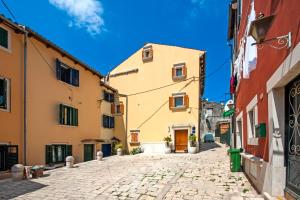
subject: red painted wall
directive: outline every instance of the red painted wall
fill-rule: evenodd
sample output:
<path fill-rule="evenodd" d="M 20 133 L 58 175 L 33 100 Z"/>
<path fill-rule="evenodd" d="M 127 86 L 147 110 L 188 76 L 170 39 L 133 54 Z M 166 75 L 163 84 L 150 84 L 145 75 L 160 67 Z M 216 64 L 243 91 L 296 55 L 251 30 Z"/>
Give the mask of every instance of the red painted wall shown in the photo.
<path fill-rule="evenodd" d="M 237 92 L 237 99 L 236 104 L 237 115 L 243 110 L 243 139 L 246 152 L 250 153 L 262 158 L 267 162 L 269 159 L 268 138 L 259 138 L 259 146 L 252 146 L 247 144 L 247 116 L 246 107 L 256 94 L 258 98 L 258 123 L 267 123 L 267 133 L 268 131 L 268 97 L 266 91 L 266 82 L 276 70 L 288 55 L 290 50 L 294 48 L 300 39 L 300 0 L 255 0 L 254 4 L 257 17 L 261 11 L 266 16 L 275 15 L 272 25 L 265 39 L 267 39 L 287 34 L 288 32 L 292 32 L 292 48 L 289 50 L 286 48 L 279 50 L 274 49 L 264 44 L 263 48 L 258 50 L 257 64 L 256 69 L 251 72 L 249 79 L 241 79 L 239 85 Z M 238 40 L 240 41 L 244 34 L 247 21 L 247 17 L 251 8 L 250 4 L 252 0 L 243 0 L 242 15 L 239 33 L 238 34 Z"/>

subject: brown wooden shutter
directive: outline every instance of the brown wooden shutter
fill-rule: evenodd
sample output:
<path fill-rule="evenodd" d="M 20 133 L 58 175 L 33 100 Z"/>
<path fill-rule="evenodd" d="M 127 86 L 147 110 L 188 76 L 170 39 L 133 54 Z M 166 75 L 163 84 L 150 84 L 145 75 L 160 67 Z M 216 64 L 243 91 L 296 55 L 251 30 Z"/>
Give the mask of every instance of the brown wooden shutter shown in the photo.
<path fill-rule="evenodd" d="M 142 54 L 142 60 L 146 59 L 145 58 L 145 51 L 143 49 Z"/>
<path fill-rule="evenodd" d="M 184 104 L 187 109 L 189 106 L 189 99 L 188 95 L 185 95 L 184 98 Z"/>
<path fill-rule="evenodd" d="M 134 132 L 132 133 L 131 134 L 131 142 L 133 143 L 137 143 L 138 141 L 138 134 Z"/>
<path fill-rule="evenodd" d="M 174 106 L 174 98 L 173 97 L 169 97 L 169 109 L 172 110 Z"/>
<path fill-rule="evenodd" d="M 172 77 L 174 78 L 176 75 L 176 70 L 173 66 L 172 71 Z"/>
<path fill-rule="evenodd" d="M 183 69 L 183 76 L 187 76 L 187 67 L 184 65 L 182 69 Z"/>
<path fill-rule="evenodd" d="M 115 114 L 115 104 L 111 104 L 111 113 L 114 114 Z"/>
<path fill-rule="evenodd" d="M 123 102 L 120 102 L 120 110 L 121 114 L 124 114 L 124 106 Z"/>

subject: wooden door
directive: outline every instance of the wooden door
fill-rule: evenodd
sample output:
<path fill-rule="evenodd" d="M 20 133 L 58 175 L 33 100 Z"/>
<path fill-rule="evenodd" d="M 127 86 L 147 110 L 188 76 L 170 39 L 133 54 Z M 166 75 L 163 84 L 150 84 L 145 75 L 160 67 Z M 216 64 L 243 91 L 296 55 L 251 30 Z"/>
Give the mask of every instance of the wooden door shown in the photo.
<path fill-rule="evenodd" d="M 176 152 L 185 152 L 183 151 L 187 150 L 188 146 L 188 130 L 175 130 L 175 148 Z"/>

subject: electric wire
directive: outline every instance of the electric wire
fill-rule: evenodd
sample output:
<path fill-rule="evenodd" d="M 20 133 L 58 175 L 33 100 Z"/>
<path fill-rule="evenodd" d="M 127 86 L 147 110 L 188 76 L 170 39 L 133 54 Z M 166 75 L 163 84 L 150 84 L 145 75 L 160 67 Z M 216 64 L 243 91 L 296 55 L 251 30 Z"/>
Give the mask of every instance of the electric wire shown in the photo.
<path fill-rule="evenodd" d="M 16 22 L 17 22 L 16 16 L 15 16 L 13 12 L 9 7 L 7 3 L 3 0 L 1 0 L 2 3 L 5 8 Z"/>
<path fill-rule="evenodd" d="M 208 78 L 214 75 L 215 74 L 221 69 L 225 66 L 225 63 L 226 65 L 229 60 L 230 62 L 230 57 L 226 58 L 224 62 L 220 65 L 219 64 L 219 68 L 218 66 L 214 71 L 210 73 L 206 76 L 204 77 L 207 78 Z"/>
<path fill-rule="evenodd" d="M 191 77 L 182 81 L 169 84 L 159 87 L 151 89 L 144 91 L 139 92 L 126 95 L 129 97 L 129 96 L 133 96 L 146 93 L 161 89 L 172 86 L 177 84 L 182 83 L 189 80 L 194 79 L 196 82 L 196 78 L 199 78 L 194 76 L 192 77 Z"/>

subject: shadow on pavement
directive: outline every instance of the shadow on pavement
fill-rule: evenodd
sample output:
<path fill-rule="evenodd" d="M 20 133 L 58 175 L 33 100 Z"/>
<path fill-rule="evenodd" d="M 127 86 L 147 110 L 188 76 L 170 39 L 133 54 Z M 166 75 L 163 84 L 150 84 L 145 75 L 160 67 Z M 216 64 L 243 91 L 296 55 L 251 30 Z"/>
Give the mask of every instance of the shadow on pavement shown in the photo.
<path fill-rule="evenodd" d="M 218 144 L 214 142 L 210 142 L 212 143 L 201 143 L 200 152 L 211 150 L 216 148 L 220 148 L 221 146 Z"/>
<path fill-rule="evenodd" d="M 6 200 L 15 198 L 21 195 L 22 195 L 38 190 L 47 186 L 47 185 L 42 184 L 34 182 L 29 180 L 17 181 L 8 180 L 4 180 L 0 182 L 0 199 L 2 200 Z"/>

